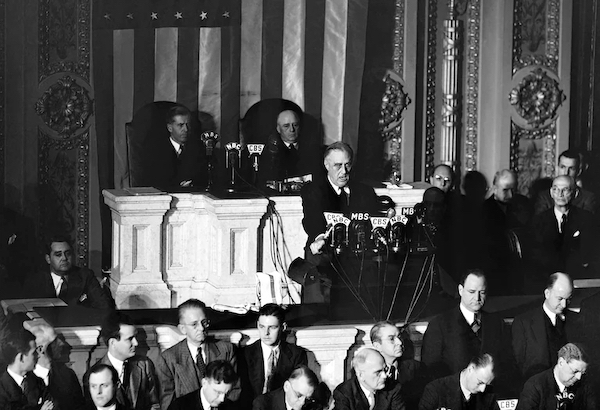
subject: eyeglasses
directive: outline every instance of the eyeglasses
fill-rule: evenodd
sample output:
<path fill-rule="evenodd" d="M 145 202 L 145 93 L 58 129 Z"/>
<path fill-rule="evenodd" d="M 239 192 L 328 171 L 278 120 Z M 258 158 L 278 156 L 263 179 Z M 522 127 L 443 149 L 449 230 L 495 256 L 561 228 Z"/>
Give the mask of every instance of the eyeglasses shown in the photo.
<path fill-rule="evenodd" d="M 554 187 L 554 185 L 551 189 L 552 192 L 559 195 L 564 196 L 572 193 L 572 189 L 570 188 L 562 188 Z"/>
<path fill-rule="evenodd" d="M 298 392 L 293 388 L 291 382 L 289 384 L 290 388 L 293 393 L 296 400 L 299 401 L 303 400 L 305 404 L 306 403 L 312 403 L 313 401 L 313 399 Z"/>
<path fill-rule="evenodd" d="M 204 319 L 199 322 L 194 322 L 190 324 L 183 323 L 183 325 L 187 326 L 195 330 L 196 329 L 200 326 L 202 326 L 203 329 L 208 329 L 210 326 L 210 320 L 206 319 Z"/>
<path fill-rule="evenodd" d="M 583 370 L 573 369 L 569 363 L 570 362 L 565 362 L 567 366 L 573 375 L 575 375 L 580 374 L 578 375 L 582 376 L 586 374 L 586 370 Z"/>
<path fill-rule="evenodd" d="M 436 174 L 435 176 L 434 174 L 434 179 L 435 179 L 440 182 L 449 183 L 450 183 L 451 179 L 447 177 L 445 177 L 441 175 Z"/>

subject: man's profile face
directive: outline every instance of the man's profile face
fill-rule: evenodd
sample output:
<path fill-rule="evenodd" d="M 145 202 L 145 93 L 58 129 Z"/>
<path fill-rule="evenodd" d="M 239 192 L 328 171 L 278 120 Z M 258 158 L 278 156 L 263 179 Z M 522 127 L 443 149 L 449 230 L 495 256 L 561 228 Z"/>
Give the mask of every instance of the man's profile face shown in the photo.
<path fill-rule="evenodd" d="M 29 343 L 30 348 L 26 354 L 22 354 L 21 359 L 22 363 L 21 364 L 22 370 L 29 372 L 29 371 L 33 371 L 38 360 L 38 350 L 37 352 L 35 341 L 31 340 Z"/>
<path fill-rule="evenodd" d="M 476 367 L 472 364 L 470 364 L 466 371 L 466 384 L 465 389 L 472 394 L 483 393 L 488 385 L 493 381 L 494 377 L 493 369 L 492 364 L 484 367 Z"/>
<path fill-rule="evenodd" d="M 374 347 L 379 351 L 388 363 L 402 356 L 403 352 L 403 343 L 399 329 L 395 326 L 386 325 L 379 329 L 379 334 L 381 341 L 373 343 Z"/>
<path fill-rule="evenodd" d="M 550 191 L 551 196 L 556 206 L 566 206 L 570 203 L 573 196 L 575 187 L 572 183 L 573 179 L 564 176 L 555 178 L 552 184 Z"/>
<path fill-rule="evenodd" d="M 260 340 L 267 346 L 274 346 L 278 344 L 281 336 L 282 330 L 282 324 L 280 324 L 278 318 L 271 315 L 267 316 L 263 315 L 258 318 L 257 326 L 259 333 Z"/>
<path fill-rule="evenodd" d="M 550 311 L 556 314 L 562 314 L 563 312 L 569 305 L 571 300 L 573 288 L 569 280 L 563 278 L 559 278 L 550 289 L 545 289 L 544 293 L 545 297 L 545 305 Z"/>
<path fill-rule="evenodd" d="M 167 128 L 170 134 L 171 138 L 175 141 L 180 144 L 184 144 L 187 142 L 190 129 L 189 126 L 189 116 L 178 115 L 173 118 L 173 120 L 171 123 L 167 124 Z"/>
<path fill-rule="evenodd" d="M 56 274 L 61 276 L 67 273 L 71 269 L 72 265 L 72 252 L 71 248 L 69 244 L 65 242 L 52 242 L 50 253 L 45 256 L 46 261 L 50 266 L 52 272 Z"/>
<path fill-rule="evenodd" d="M 487 285 L 484 277 L 480 277 L 473 274 L 469 274 L 466 279 L 464 285 L 459 284 L 458 289 L 461 300 L 461 304 L 468 310 L 472 312 L 479 312 L 485 304 Z"/>
<path fill-rule="evenodd" d="M 345 151 L 339 150 L 331 150 L 323 161 L 329 178 L 333 184 L 341 188 L 346 186 L 348 184 L 350 176 L 349 174 L 352 167 L 351 159 Z"/>
<path fill-rule="evenodd" d="M 509 174 L 498 179 L 495 187 L 494 188 L 494 197 L 497 201 L 505 204 L 509 203 L 512 199 L 514 195 L 517 184 L 516 178 L 513 175 Z"/>
<path fill-rule="evenodd" d="M 94 403 L 98 407 L 105 407 L 111 403 L 115 396 L 115 386 L 111 372 L 107 369 L 103 369 L 101 372 L 89 374 L 89 388 L 91 397 Z"/>
<path fill-rule="evenodd" d="M 200 346 L 204 341 L 206 337 L 206 333 L 208 326 L 208 322 L 204 310 L 200 308 L 187 308 L 182 313 L 182 317 L 179 326 L 180 331 L 185 335 L 189 342 L 196 346 Z"/>
<path fill-rule="evenodd" d="M 138 344 L 136 337 L 137 330 L 133 325 L 121 324 L 119 334 L 120 336 L 119 340 L 113 338 L 109 340 L 109 352 L 116 358 L 123 361 L 135 355 L 136 348 Z"/>
<path fill-rule="evenodd" d="M 295 111 L 288 110 L 280 113 L 277 119 L 277 131 L 280 135 L 283 142 L 288 143 L 295 143 L 299 137 L 300 129 L 299 121 Z"/>
<path fill-rule="evenodd" d="M 212 407 L 217 407 L 225 401 L 225 397 L 231 390 L 233 385 L 222 381 L 217 383 L 214 379 L 205 377 L 202 381 L 202 386 L 204 387 L 203 392 L 206 399 L 211 406 Z"/>
<path fill-rule="evenodd" d="M 567 362 L 564 358 L 560 357 L 558 360 L 558 379 L 564 386 L 569 387 L 573 385 L 580 380 L 587 370 L 587 364 L 583 361 L 572 359 Z"/>
<path fill-rule="evenodd" d="M 383 358 L 380 354 L 369 355 L 368 359 L 357 369 L 357 376 L 369 390 L 374 392 L 384 388 L 387 377 L 387 370 L 385 362 Z"/>
<path fill-rule="evenodd" d="M 564 157 L 560 157 L 559 159 L 557 172 L 556 175 L 559 176 L 569 176 L 575 179 L 579 174 L 579 165 L 577 159 Z"/>
<path fill-rule="evenodd" d="M 295 379 L 287 380 L 284 384 L 283 388 L 286 402 L 292 410 L 301 410 L 308 399 L 310 400 L 314 391 L 314 387 L 310 386 L 305 376 L 302 376 Z"/>
<path fill-rule="evenodd" d="M 452 186 L 453 181 L 452 174 L 451 170 L 446 166 L 437 166 L 433 174 L 430 178 L 430 184 L 435 187 L 439 188 L 441 190 L 445 193 L 449 191 Z"/>

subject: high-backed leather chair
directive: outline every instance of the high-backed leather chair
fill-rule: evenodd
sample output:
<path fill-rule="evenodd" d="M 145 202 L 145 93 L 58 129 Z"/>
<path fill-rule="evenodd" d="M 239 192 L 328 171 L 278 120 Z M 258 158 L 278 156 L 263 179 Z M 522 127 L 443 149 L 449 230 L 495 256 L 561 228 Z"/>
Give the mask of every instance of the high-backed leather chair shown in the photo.
<path fill-rule="evenodd" d="M 276 132 L 276 123 L 279 113 L 286 110 L 292 110 L 297 114 L 302 126 L 303 124 L 303 113 L 301 108 L 295 103 L 288 100 L 277 98 L 260 100 L 249 108 L 244 117 L 240 120 L 241 142 L 245 144 L 258 143 L 267 143 L 268 137 Z"/>

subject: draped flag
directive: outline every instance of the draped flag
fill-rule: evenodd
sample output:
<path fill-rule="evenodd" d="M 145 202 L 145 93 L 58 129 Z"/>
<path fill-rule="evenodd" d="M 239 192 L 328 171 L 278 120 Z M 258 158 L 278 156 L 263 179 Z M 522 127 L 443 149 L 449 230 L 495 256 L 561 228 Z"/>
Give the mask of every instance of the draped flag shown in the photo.
<path fill-rule="evenodd" d="M 364 62 L 368 0 L 93 0 L 93 65 L 100 180 L 102 188 L 123 187 L 127 173 L 125 126 L 141 106 L 154 101 L 174 101 L 206 114 L 214 119 L 216 130 L 225 142 L 238 140 L 238 121 L 253 104 L 265 98 L 284 98 L 294 101 L 307 113 L 322 123 L 324 144 L 340 140 L 356 145 L 357 138 L 361 84 Z"/>

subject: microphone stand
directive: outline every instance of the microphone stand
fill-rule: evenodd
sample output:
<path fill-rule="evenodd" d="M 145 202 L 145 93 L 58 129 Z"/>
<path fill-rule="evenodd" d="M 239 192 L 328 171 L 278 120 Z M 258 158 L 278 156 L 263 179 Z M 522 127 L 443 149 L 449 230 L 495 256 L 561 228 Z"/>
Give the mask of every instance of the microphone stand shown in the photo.
<path fill-rule="evenodd" d="M 238 171 L 241 167 L 241 144 L 236 142 L 230 142 L 225 145 L 226 153 L 226 166 L 229 172 L 229 179 L 227 191 L 231 193 L 231 192 L 235 192 L 236 178 L 236 166 Z"/>
<path fill-rule="evenodd" d="M 213 182 L 214 158 L 214 149 L 216 144 L 219 139 L 219 135 L 217 133 L 210 131 L 212 132 L 205 132 L 201 134 L 201 139 L 205 145 L 206 150 L 207 164 L 207 185 L 205 189 L 207 192 L 212 188 Z"/>
<path fill-rule="evenodd" d="M 260 156 L 261 156 L 265 146 L 265 144 L 248 144 L 247 146 L 249 154 L 250 162 L 251 160 L 253 174 L 252 175 L 252 182 L 255 187 L 258 181 L 258 174 L 260 162 Z"/>

